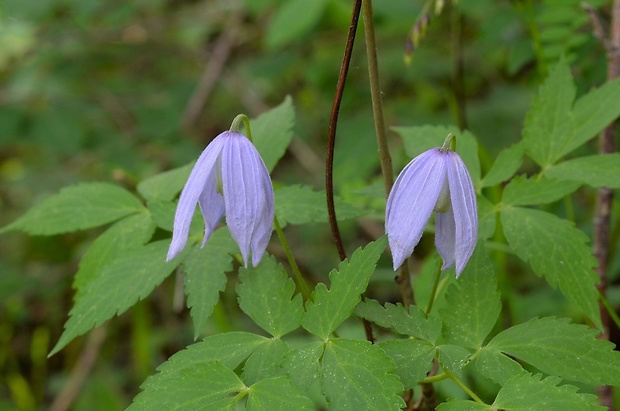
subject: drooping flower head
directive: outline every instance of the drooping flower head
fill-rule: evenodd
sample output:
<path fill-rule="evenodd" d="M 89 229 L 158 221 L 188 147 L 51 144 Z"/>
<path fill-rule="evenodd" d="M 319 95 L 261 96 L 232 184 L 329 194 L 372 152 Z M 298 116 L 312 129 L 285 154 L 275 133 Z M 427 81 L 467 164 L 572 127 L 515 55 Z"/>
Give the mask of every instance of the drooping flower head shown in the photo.
<path fill-rule="evenodd" d="M 181 252 L 187 241 L 192 218 L 198 203 L 204 219 L 205 227 L 203 247 L 225 213 L 230 234 L 239 246 L 246 267 L 251 250 L 253 266 L 258 265 L 265 251 L 271 236 L 274 217 L 274 193 L 269 173 L 260 155 L 250 140 L 240 132 L 226 131 L 217 136 L 206 148 L 198 159 L 181 193 L 175 216 L 172 241 L 167 256 L 168 262 Z"/>
<path fill-rule="evenodd" d="M 385 227 L 393 257 L 394 270 L 398 269 L 418 244 L 432 212 L 436 210 L 435 244 L 443 260 L 442 270 L 456 265 L 456 277 L 461 274 L 473 252 L 476 244 L 478 229 L 478 220 L 474 187 L 468 171 L 455 149 L 455 137 L 450 133 L 441 148 L 434 148 L 415 157 L 403 170 L 398 177 L 389 195 L 386 208 Z"/>

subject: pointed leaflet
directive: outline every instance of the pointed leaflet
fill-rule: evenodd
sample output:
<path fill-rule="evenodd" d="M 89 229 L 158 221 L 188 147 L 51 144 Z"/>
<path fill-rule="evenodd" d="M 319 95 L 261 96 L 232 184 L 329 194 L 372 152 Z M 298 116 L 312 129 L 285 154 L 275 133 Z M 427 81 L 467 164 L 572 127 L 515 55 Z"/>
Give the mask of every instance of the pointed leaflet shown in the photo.
<path fill-rule="evenodd" d="M 276 215 L 281 225 L 292 224 L 304 224 L 312 222 L 328 222 L 328 216 L 324 191 L 314 191 L 308 186 L 293 185 L 280 188 L 275 191 L 275 201 Z M 335 198 L 335 206 L 339 220 L 354 218 L 365 214 L 364 210 L 360 209 L 353 205 L 339 198 Z"/>
<path fill-rule="evenodd" d="M 528 178 L 524 176 L 515 176 L 508 184 L 505 188 L 502 197 L 502 203 L 512 205 L 532 205 L 545 204 L 557 201 L 577 190 L 581 184 L 573 181 L 563 181 L 544 177 L 540 178 L 534 177 Z"/>
<path fill-rule="evenodd" d="M 155 229 L 152 219 L 148 214 L 138 214 L 128 217 L 117 222 L 109 228 L 95 240 L 91 246 L 84 255 L 79 264 L 79 269 L 74 278 L 73 287 L 80 292 L 85 288 L 87 284 L 99 275 L 102 269 L 119 255 L 129 248 L 145 244 L 151 237 Z"/>
<path fill-rule="evenodd" d="M 598 404 L 597 397 L 591 394 L 582 394 L 577 392 L 577 387 L 566 385 L 558 386 L 561 380 L 556 377 L 549 377 L 542 379 L 540 375 L 534 375 L 524 374 L 510 379 L 500 390 L 493 405 L 495 410 L 517 411 L 564 411 L 568 410 L 591 411 L 600 411 L 606 409 Z"/>
<path fill-rule="evenodd" d="M 372 345 L 367 341 L 336 339 L 327 342 L 322 360 L 321 386 L 329 404 L 329 409 L 338 410 L 399 410 L 405 405 L 400 395 L 404 389 L 397 376 L 393 374 L 395 367 L 391 360 L 378 345 Z"/>
<path fill-rule="evenodd" d="M 169 240 L 161 240 L 144 246 L 131 248 L 120 254 L 104 268 L 97 277 L 88 282 L 82 292 L 77 295 L 64 331 L 50 355 L 56 353 L 77 336 L 81 335 L 110 318 L 122 313 L 139 300 L 145 297 L 170 274 L 175 267 L 175 261 L 165 263 L 165 257 L 169 244 Z"/>
<path fill-rule="evenodd" d="M 251 333 L 239 332 L 232 332 L 205 338 L 202 342 L 196 343 L 177 353 L 157 368 L 156 374 L 149 377 L 141 387 L 143 391 L 135 398 L 129 410 L 178 409 L 209 409 L 215 411 L 225 409 L 222 404 L 229 404 L 223 399 L 228 399 L 245 386 L 231 370 L 237 367 L 254 351 L 269 339 Z"/>
<path fill-rule="evenodd" d="M 264 379 L 250 386 L 248 392 L 248 396 L 245 411 L 287 411 L 291 410 L 312 411 L 316 409 L 312 401 L 307 397 L 300 394 L 298 389 L 291 384 L 288 378 L 282 376 L 272 378 Z"/>
<path fill-rule="evenodd" d="M 232 254 L 238 251 L 237 245 L 232 239 L 227 229 L 221 228 L 213 233 L 202 249 L 199 244 L 195 244 L 184 259 L 184 268 L 185 276 L 184 280 L 185 292 L 187 296 L 187 305 L 190 309 L 190 314 L 192 318 L 194 327 L 194 338 L 204 334 L 207 323 L 219 298 L 219 293 L 224 290 L 227 282 L 226 273 L 232 270 Z"/>
<path fill-rule="evenodd" d="M 599 280 L 593 268 L 597 264 L 587 244 L 588 240 L 587 236 L 568 221 L 560 219 L 554 215 L 542 211 L 517 207 L 503 207 L 501 217 L 505 235 L 511 248 L 518 254 L 521 259 L 530 263 L 535 273 L 540 276 L 544 275 L 548 283 L 554 288 L 558 286 L 564 295 L 570 300 L 579 305 L 586 315 L 595 323 L 597 327 L 601 327 L 600 315 L 598 307 L 598 293 L 595 286 Z"/>
<path fill-rule="evenodd" d="M 575 88 L 569 67 L 564 61 L 560 61 L 550 72 L 548 77 L 540 88 L 527 113 L 523 133 L 523 139 L 528 155 L 542 167 L 547 167 L 553 164 L 562 156 L 574 133 L 574 122 L 571 110 L 572 104 L 575 97 Z"/>
<path fill-rule="evenodd" d="M 515 376 L 526 372 L 518 362 L 496 349 L 486 346 L 478 351 L 475 361 L 476 370 L 483 376 L 495 382 L 500 385 L 504 385 L 506 381 Z"/>
<path fill-rule="evenodd" d="M 569 319 L 544 318 L 532 320 L 526 323 L 514 326 L 501 332 L 488 344 L 488 348 L 498 350 L 533 365 L 545 373 L 592 385 L 620 385 L 620 352 L 614 350 L 613 344 L 604 340 L 596 339 L 597 330 L 582 325 L 570 324 Z"/>
<path fill-rule="evenodd" d="M 280 337 L 298 328 L 303 314 L 301 294 L 298 294 L 292 299 L 295 288 L 293 281 L 289 278 L 281 265 L 277 265 L 273 257 L 264 258 L 258 267 L 241 268 L 239 275 L 241 283 L 237 285 L 237 290 L 240 308 L 253 319 L 255 323 L 276 338 Z"/>
<path fill-rule="evenodd" d="M 140 182 L 137 186 L 137 190 L 143 197 L 149 201 L 171 201 L 179 194 L 188 178 L 194 164 L 189 164 L 184 166 L 155 175 Z"/>
<path fill-rule="evenodd" d="M 620 115 L 620 79 L 616 79 L 602 85 L 602 86 L 589 92 L 577 100 L 573 108 L 575 129 L 573 137 L 564 150 L 564 154 L 569 152 L 585 143 L 594 137 L 599 133 Z"/>
<path fill-rule="evenodd" d="M 350 261 L 344 261 L 339 264 L 338 271 L 334 270 L 329 275 L 331 286 L 329 291 L 323 283 L 317 285 L 314 291 L 312 301 L 306 302 L 306 314 L 302 321 L 302 326 L 311 333 L 324 340 L 344 321 L 352 315 L 355 307 L 360 302 L 360 296 L 366 289 L 370 278 L 374 271 L 377 262 L 387 243 L 387 238 L 383 236 L 374 242 L 369 243 L 364 249 L 357 249 L 351 257 Z"/>
<path fill-rule="evenodd" d="M 244 384 L 234 372 L 218 362 L 213 361 L 209 362 L 202 361 L 187 365 L 183 368 L 175 368 L 173 364 L 167 368 L 161 368 L 159 374 L 146 380 L 142 387 L 144 391 L 138 395 L 127 410 L 132 411 L 142 410 L 146 411 L 158 409 L 165 410 L 207 410 L 218 411 L 224 409 L 237 401 L 234 396 L 246 388 Z"/>
<path fill-rule="evenodd" d="M 426 341 L 411 338 L 409 339 L 395 339 L 384 341 L 378 344 L 393 361 L 396 366 L 395 372 L 399 377 L 403 385 L 405 390 L 413 388 L 418 385 L 419 381 L 426 377 L 427 373 L 432 369 L 436 349 L 435 346 Z"/>
<path fill-rule="evenodd" d="M 106 224 L 117 220 L 129 215 L 146 211 L 136 196 L 118 186 L 106 183 L 83 183 L 64 188 L 58 193 L 47 198 L 29 210 L 17 220 L 2 229 L 0 233 L 15 230 L 19 230 L 34 235 L 52 235 L 86 229 Z"/>
<path fill-rule="evenodd" d="M 293 127 L 295 119 L 295 113 L 291 97 L 287 96 L 283 102 L 278 106 L 250 121 L 250 125 L 252 133 L 253 142 L 260 154 L 269 172 L 272 171 L 279 160 L 284 154 L 293 136 Z"/>
<path fill-rule="evenodd" d="M 443 323 L 443 333 L 447 342 L 473 349 L 479 349 L 492 329 L 499 316 L 501 308 L 500 295 L 497 289 L 497 282 L 492 265 L 483 242 L 479 242 L 467 266 L 459 279 L 448 288 L 446 295 L 446 303 L 443 308 L 439 310 L 440 317 Z"/>
<path fill-rule="evenodd" d="M 253 384 L 263 379 L 281 376 L 285 374 L 284 369 L 280 366 L 284 358 L 291 350 L 286 343 L 279 339 L 274 339 L 268 340 L 254 351 L 246 361 L 243 367 L 242 379 L 247 384 Z"/>
<path fill-rule="evenodd" d="M 495 160 L 491 168 L 482 180 L 481 185 L 483 187 L 488 187 L 496 185 L 511 178 L 518 170 L 522 163 L 523 153 L 524 149 L 521 141 L 501 151 Z"/>
<path fill-rule="evenodd" d="M 356 306 L 355 314 L 372 322 L 382 327 L 389 328 L 400 334 L 411 336 L 434 343 L 439 336 L 441 329 L 441 323 L 434 317 L 427 318 L 423 312 L 416 306 L 411 306 L 409 314 L 401 304 L 396 305 L 388 303 L 383 307 L 376 301 L 371 299 L 367 299 Z"/>
<path fill-rule="evenodd" d="M 567 180 L 574 181 L 596 187 L 620 188 L 620 153 L 613 153 L 581 157 L 560 163 L 546 170 L 545 174 L 550 177 L 562 180 Z"/>

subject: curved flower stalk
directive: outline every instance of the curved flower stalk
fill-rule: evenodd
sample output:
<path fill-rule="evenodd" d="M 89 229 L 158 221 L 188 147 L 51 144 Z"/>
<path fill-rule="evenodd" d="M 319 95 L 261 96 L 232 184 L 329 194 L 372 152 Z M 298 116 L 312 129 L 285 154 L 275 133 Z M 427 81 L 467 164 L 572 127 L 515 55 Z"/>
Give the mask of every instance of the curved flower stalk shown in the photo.
<path fill-rule="evenodd" d="M 265 251 L 271 236 L 274 218 L 274 193 L 269 173 L 260 155 L 250 140 L 242 134 L 232 131 L 226 131 L 217 136 L 205 149 L 197 161 L 181 193 L 175 215 L 172 241 L 168 250 L 167 261 L 172 259 L 181 252 L 187 241 L 191 222 L 197 203 L 204 218 L 205 228 L 203 247 L 225 213 L 230 233 L 239 246 L 244 263 L 246 267 L 251 250 L 252 265 L 257 266 Z"/>
<path fill-rule="evenodd" d="M 478 230 L 478 221 L 475 192 L 471 178 L 461 158 L 454 151 L 456 138 L 451 133 L 446 139 L 442 147 L 429 150 L 414 158 L 403 170 L 398 177 L 387 200 L 385 227 L 393 257 L 394 270 L 398 269 L 418 244 L 432 212 L 436 211 L 436 223 L 435 244 L 443 260 L 442 270 L 456 265 L 456 273 L 457 279 L 465 267 L 475 248 Z"/>

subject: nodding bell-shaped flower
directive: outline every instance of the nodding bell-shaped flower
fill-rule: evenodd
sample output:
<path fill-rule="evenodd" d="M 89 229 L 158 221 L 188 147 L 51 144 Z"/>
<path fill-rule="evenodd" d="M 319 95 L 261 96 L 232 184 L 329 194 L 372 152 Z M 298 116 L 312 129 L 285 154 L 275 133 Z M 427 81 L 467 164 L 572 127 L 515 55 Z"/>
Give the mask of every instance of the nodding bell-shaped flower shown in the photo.
<path fill-rule="evenodd" d="M 467 169 L 458 154 L 454 152 L 455 146 L 455 137 L 451 133 L 446 139 L 442 147 L 429 150 L 415 157 L 403 170 L 398 177 L 389 195 L 386 208 L 385 227 L 393 257 L 394 270 L 398 269 L 418 244 L 432 212 L 436 210 L 436 223 L 435 244 L 443 260 L 442 270 L 456 265 L 456 273 L 457 279 L 465 267 L 475 248 L 478 231 L 478 220 L 474 187 Z"/>
<path fill-rule="evenodd" d="M 203 247 L 223 216 L 226 213 L 226 222 L 233 238 L 239 246 L 245 267 L 251 250 L 253 266 L 258 265 L 265 251 L 271 236 L 274 217 L 274 195 L 272 183 L 267 168 L 252 142 L 245 135 L 232 131 L 226 131 L 217 136 L 206 148 L 198 159 L 181 193 L 175 215 L 172 241 L 168 250 L 167 261 L 172 259 L 181 252 L 187 241 L 191 222 L 197 203 L 204 218 L 205 227 Z"/>

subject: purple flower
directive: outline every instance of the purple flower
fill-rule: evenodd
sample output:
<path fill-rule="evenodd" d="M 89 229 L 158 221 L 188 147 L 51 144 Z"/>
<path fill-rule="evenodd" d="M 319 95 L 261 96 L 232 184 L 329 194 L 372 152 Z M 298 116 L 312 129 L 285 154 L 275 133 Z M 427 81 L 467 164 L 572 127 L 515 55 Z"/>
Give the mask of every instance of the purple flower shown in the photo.
<path fill-rule="evenodd" d="M 462 160 L 454 151 L 454 136 L 450 134 L 442 147 L 429 150 L 414 158 L 403 170 L 398 177 L 389 195 L 387 203 L 385 227 L 393 257 L 394 270 L 398 269 L 415 248 L 433 211 L 436 211 L 436 223 L 435 244 L 443 260 L 442 270 L 456 265 L 456 277 L 460 275 L 472 254 L 477 241 L 478 223 L 475 192 L 471 178 Z"/>
<path fill-rule="evenodd" d="M 167 257 L 167 262 L 179 254 L 187 242 L 190 225 L 197 204 L 199 205 L 205 224 L 204 245 L 225 213 L 230 233 L 239 246 L 246 267 L 251 249 L 253 266 L 258 265 L 265 251 L 271 236 L 274 217 L 274 193 L 268 170 L 258 152 L 250 140 L 242 134 L 231 131 L 226 131 L 217 136 L 202 153 L 195 165 L 182 191 L 175 215 L 172 240 Z"/>

